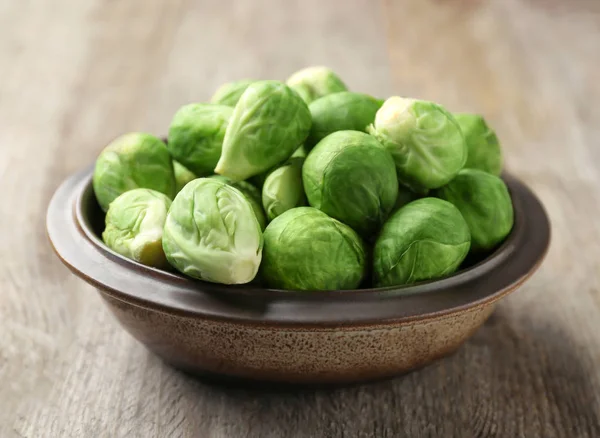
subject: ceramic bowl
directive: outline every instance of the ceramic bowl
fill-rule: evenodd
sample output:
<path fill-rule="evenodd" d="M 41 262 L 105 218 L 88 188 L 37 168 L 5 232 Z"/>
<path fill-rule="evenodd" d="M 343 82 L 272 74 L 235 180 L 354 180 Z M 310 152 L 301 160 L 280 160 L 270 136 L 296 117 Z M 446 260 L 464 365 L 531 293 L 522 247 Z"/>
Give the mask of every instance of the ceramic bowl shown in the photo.
<path fill-rule="evenodd" d="M 514 203 L 515 226 L 508 238 L 494 253 L 447 278 L 410 286 L 340 291 L 298 292 L 266 289 L 250 286 L 226 286 L 189 279 L 176 273 L 150 268 L 124 258 L 107 248 L 100 239 L 104 216 L 94 197 L 91 181 L 92 167 L 69 177 L 56 192 L 48 208 L 47 219 L 48 236 L 57 255 L 72 272 L 95 287 L 122 326 L 150 350 L 175 367 L 190 372 L 262 381 L 310 384 L 358 382 L 394 376 L 425 365 L 458 349 L 488 318 L 498 302 L 525 282 L 542 262 L 550 242 L 550 228 L 547 216 L 537 197 L 522 183 L 510 175 L 504 175 Z"/>

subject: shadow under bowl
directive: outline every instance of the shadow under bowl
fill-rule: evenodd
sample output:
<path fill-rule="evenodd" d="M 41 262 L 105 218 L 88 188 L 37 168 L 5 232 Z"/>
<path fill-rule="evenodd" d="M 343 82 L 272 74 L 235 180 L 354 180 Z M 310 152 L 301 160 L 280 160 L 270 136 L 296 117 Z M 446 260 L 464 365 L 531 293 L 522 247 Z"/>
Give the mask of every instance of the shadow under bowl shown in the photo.
<path fill-rule="evenodd" d="M 527 280 L 542 262 L 550 243 L 550 227 L 547 215 L 537 197 L 522 183 L 510 175 L 503 176 L 512 196 L 515 214 L 515 225 L 510 235 L 494 253 L 447 278 L 410 286 L 336 291 L 287 291 L 261 288 L 253 285 L 231 286 L 208 283 L 138 264 L 115 253 L 105 246 L 100 238 L 104 216 L 95 199 L 92 186 L 92 166 L 67 179 L 57 190 L 50 203 L 47 214 L 47 232 L 56 254 L 73 273 L 97 288 L 109 308 L 123 327 L 133 336 L 169 364 L 188 372 L 266 382 L 301 384 L 326 384 L 353 383 L 391 377 L 425 365 L 456 350 L 476 331 L 491 314 L 496 303 Z"/>

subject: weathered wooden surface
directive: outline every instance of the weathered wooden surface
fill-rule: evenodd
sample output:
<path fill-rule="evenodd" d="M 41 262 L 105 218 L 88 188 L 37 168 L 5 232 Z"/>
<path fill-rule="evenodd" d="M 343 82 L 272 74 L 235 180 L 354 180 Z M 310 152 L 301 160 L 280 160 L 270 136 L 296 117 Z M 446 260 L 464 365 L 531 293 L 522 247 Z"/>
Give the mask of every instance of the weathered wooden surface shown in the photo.
<path fill-rule="evenodd" d="M 496 0 L 491 2 L 459 0 L 367 1 L 211 1 L 5 0 L 0 3 L 0 339 L 0 436 L 38 437 L 383 437 L 420 436 L 461 437 L 600 437 L 600 225 L 600 4 L 593 1 Z M 191 101 L 206 99 L 221 82 L 239 77 L 285 77 L 299 67 L 324 62 L 340 72 L 352 88 L 383 96 L 395 93 L 439 100 L 453 109 L 481 111 L 492 121 L 505 145 L 508 167 L 529 183 L 541 197 L 553 221 L 553 243 L 546 264 L 526 286 L 503 302 L 491 320 L 453 357 L 393 381 L 337 390 L 277 393 L 208 386 L 169 369 L 121 330 L 92 289 L 71 275 L 54 257 L 45 236 L 44 213 L 51 194 L 64 177 L 92 161 L 102 144 L 124 131 L 141 130 L 163 134 L 176 107 Z"/>

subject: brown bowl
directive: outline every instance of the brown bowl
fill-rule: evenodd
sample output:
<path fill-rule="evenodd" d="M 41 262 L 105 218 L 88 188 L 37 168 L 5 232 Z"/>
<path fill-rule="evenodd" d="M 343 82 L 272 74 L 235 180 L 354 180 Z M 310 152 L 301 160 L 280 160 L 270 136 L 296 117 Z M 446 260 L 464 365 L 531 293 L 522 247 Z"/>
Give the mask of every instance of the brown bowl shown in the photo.
<path fill-rule="evenodd" d="M 550 227 L 546 213 L 535 195 L 523 184 L 509 175 L 504 176 L 514 203 L 515 225 L 511 234 L 493 254 L 447 278 L 411 286 L 353 290 L 307 292 L 264 289 L 257 286 L 227 286 L 199 281 L 145 266 L 124 258 L 107 248 L 100 239 L 104 216 L 95 199 L 91 183 L 92 171 L 91 167 L 66 180 L 56 192 L 48 208 L 47 219 L 48 236 L 58 256 L 75 274 L 96 287 L 122 326 L 150 350 L 175 367 L 188 371 L 263 381 L 295 383 L 348 383 L 393 376 L 424 365 L 453 352 L 473 334 L 491 314 L 496 303 L 523 283 L 542 262 L 550 242 Z"/>

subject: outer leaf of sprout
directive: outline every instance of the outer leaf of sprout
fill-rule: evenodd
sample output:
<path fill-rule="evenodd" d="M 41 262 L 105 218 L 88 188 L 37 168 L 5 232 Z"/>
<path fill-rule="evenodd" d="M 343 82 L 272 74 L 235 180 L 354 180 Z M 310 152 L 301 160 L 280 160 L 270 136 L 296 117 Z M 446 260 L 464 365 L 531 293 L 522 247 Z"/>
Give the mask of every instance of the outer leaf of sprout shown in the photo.
<path fill-rule="evenodd" d="M 288 159 L 306 138 L 312 121 L 308 107 L 297 93 L 281 82 L 269 80 L 255 82 L 246 89 L 235 107 L 224 138 L 222 154 L 214 170 L 218 174 L 226 176 L 236 181 L 244 180 L 264 172 Z"/>
<path fill-rule="evenodd" d="M 319 142 L 307 157 L 302 170 L 304 188 L 310 205 L 318 209 L 348 225 L 365 238 L 374 234 L 384 222 L 391 211 L 397 198 L 398 190 L 398 181 L 392 156 L 373 136 L 357 131 L 338 131 L 329 135 Z"/>
<path fill-rule="evenodd" d="M 263 186 L 262 193 L 262 204 L 267 214 L 268 220 L 272 220 L 286 211 L 296 207 L 305 206 L 307 202 L 302 180 L 302 166 L 304 162 L 304 158 L 298 157 L 294 157 L 287 162 L 270 173 L 267 177 Z"/>
<path fill-rule="evenodd" d="M 160 268 L 165 268 L 167 264 L 162 247 L 163 229 L 171 202 L 170 198 L 159 192 L 148 189 L 133 189 L 118 196 L 110 205 L 105 220 L 105 229 L 102 235 L 103 240 L 109 248 L 122 255 L 143 264 Z"/>
<path fill-rule="evenodd" d="M 395 160 L 399 180 L 417 192 L 440 187 L 450 181 L 467 162 L 467 149 L 461 129 L 452 115 L 441 106 L 432 102 L 391 96 L 383 105 L 377 113 L 374 124 L 366 130 L 376 137 L 391 153 Z"/>
<path fill-rule="evenodd" d="M 177 193 L 188 183 L 198 177 L 192 172 L 180 163 L 174 160 L 173 161 L 173 165 L 175 177 L 176 185 L 176 191 Z"/>
<path fill-rule="evenodd" d="M 226 83 L 219 87 L 212 97 L 210 102 L 212 103 L 234 107 L 243 93 L 250 84 L 255 81 L 248 79 L 243 79 Z"/>
<path fill-rule="evenodd" d="M 497 137 L 494 131 L 491 129 L 482 116 L 476 114 L 460 113 L 454 115 L 464 135 L 468 151 L 468 157 L 464 168 L 472 168 L 482 170 L 497 176 L 501 174 L 503 166 L 503 160 L 502 151 Z"/>
<path fill-rule="evenodd" d="M 256 275 L 261 261 L 263 241 L 260 225 L 249 201 L 238 189 L 212 178 L 199 178 L 187 184 L 174 200 L 166 220 L 163 238 L 163 248 L 168 261 L 176 269 L 189 276 L 211 282 L 226 284 L 239 284 L 251 282 Z"/>
<path fill-rule="evenodd" d="M 261 192 L 252 183 L 245 181 L 240 181 L 236 182 L 222 175 L 214 175 L 210 177 L 216 179 L 234 187 L 241 191 L 247 198 L 250 202 L 262 230 L 265 229 L 267 222 L 265 212 L 262 205 Z"/>
<path fill-rule="evenodd" d="M 512 201 L 506 184 L 498 177 L 478 169 L 463 169 L 450 183 L 434 192 L 435 196 L 450 202 L 458 208 L 469 227 L 472 238 L 472 251 L 480 253 L 488 251 L 494 248 L 505 239 L 512 229 L 514 222 L 514 214 Z"/>
<path fill-rule="evenodd" d="M 459 210 L 450 203 L 440 199 L 428 197 L 412 201 L 395 212 L 384 225 L 375 244 L 373 254 L 373 264 L 374 284 L 379 287 L 404 285 L 443 277 L 452 274 L 460 266 L 470 249 L 470 236 L 469 229 Z"/>
<path fill-rule="evenodd" d="M 220 159 L 225 133 L 233 110 L 230 106 L 202 103 L 193 103 L 181 107 L 174 116 L 170 124 L 167 147 L 172 157 L 198 176 L 206 176 L 212 174 L 215 166 Z"/>
<path fill-rule="evenodd" d="M 265 244 L 260 272 L 262 278 L 269 287 L 284 289 L 307 290 L 322 290 L 353 289 L 359 286 L 366 273 L 366 249 L 360 237 L 349 227 L 318 210 L 310 207 L 299 207 L 288 210 L 273 220 L 267 227 L 264 234 Z"/>
<path fill-rule="evenodd" d="M 321 97 L 338 92 L 347 91 L 347 87 L 337 74 L 329 68 L 322 66 L 311 66 L 298 71 L 289 77 L 286 83 L 299 94 L 304 101 L 308 104 Z"/>
<path fill-rule="evenodd" d="M 333 132 L 345 130 L 352 130 L 366 132 L 367 127 L 374 122 L 376 114 L 382 104 L 382 102 L 369 95 L 355 92 L 344 91 L 324 96 L 311 102 L 309 106 L 313 122 L 307 139 L 305 143 L 307 150 L 309 150 L 322 139 Z"/>
<path fill-rule="evenodd" d="M 176 187 L 172 160 L 164 143 L 159 139 L 149 134 L 135 132 L 123 135 L 111 142 L 99 155 L 96 161 L 93 179 L 93 187 L 98 202 L 103 210 L 107 211 L 111 202 L 124 192 L 138 188 L 147 188 L 163 193 L 172 199 L 176 192 Z"/>

